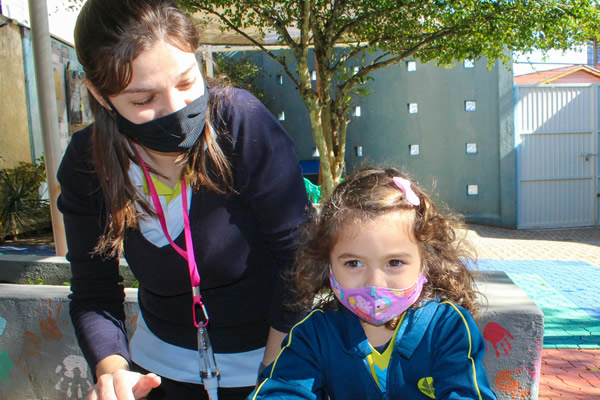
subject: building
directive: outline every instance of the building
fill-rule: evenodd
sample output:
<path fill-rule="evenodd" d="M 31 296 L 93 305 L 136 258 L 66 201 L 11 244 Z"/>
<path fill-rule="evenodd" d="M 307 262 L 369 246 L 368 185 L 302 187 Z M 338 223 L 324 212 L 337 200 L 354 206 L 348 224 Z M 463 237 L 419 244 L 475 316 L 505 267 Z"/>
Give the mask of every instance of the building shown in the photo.
<path fill-rule="evenodd" d="M 13 167 L 20 161 L 30 162 L 39 158 L 44 152 L 42 137 L 31 35 L 31 30 L 27 25 L 0 15 L 0 66 L 3 78 L 0 82 L 0 96 L 5 100 L 0 107 L 0 129 L 3 133 L 0 137 L 0 168 Z M 71 135 L 74 131 L 91 122 L 91 117 L 87 103 L 87 91 L 82 84 L 81 68 L 72 45 L 52 35 L 51 40 L 52 64 L 59 125 L 60 143 L 63 152 L 66 147 Z"/>
<path fill-rule="evenodd" d="M 346 170 L 351 171 L 365 164 L 392 165 L 406 170 L 441 201 L 471 221 L 509 227 L 516 227 L 516 179 L 515 160 L 513 78 L 512 73 L 502 65 L 487 69 L 487 60 L 461 62 L 450 68 L 437 67 L 434 63 L 421 64 L 414 59 L 376 71 L 367 86 L 371 94 L 365 97 L 354 99 L 353 110 L 347 130 Z M 280 121 L 296 142 L 297 155 L 301 161 L 317 160 L 308 113 L 292 83 L 281 71 L 280 65 L 260 51 L 249 51 L 237 56 L 251 58 L 266 71 L 260 83 L 267 95 L 266 105 Z"/>

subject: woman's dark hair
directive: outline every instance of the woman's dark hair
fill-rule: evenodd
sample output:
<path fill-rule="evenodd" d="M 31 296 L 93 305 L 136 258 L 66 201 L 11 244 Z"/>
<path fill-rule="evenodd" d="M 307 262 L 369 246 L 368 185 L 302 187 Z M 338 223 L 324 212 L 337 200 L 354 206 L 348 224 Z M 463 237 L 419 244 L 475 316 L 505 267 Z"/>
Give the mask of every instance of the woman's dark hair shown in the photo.
<path fill-rule="evenodd" d="M 443 300 L 449 300 L 464 307 L 473 313 L 477 312 L 473 277 L 464 263 L 475 258 L 470 244 L 457 238 L 457 228 L 463 227 L 459 219 L 451 214 L 442 214 L 427 195 L 404 173 L 394 168 L 380 169 L 366 168 L 353 173 L 337 186 L 330 198 L 321 205 L 321 210 L 304 228 L 304 241 L 297 254 L 294 277 L 298 298 L 297 307 L 312 307 L 315 296 L 320 296 L 316 306 L 327 307 L 336 302 L 329 289 L 330 254 L 341 232 L 349 226 L 356 225 L 360 226 L 390 212 L 404 211 L 414 213 L 412 233 L 420 249 L 422 260 L 422 271 L 428 280 L 423 289 L 420 300 L 431 300 L 439 297 Z M 408 201 L 404 193 L 394 184 L 393 177 L 400 177 L 411 181 L 411 187 L 418 197 L 421 204 L 415 206 Z"/>
<path fill-rule="evenodd" d="M 144 51 L 163 41 L 185 52 L 194 53 L 199 44 L 198 32 L 190 19 L 171 0 L 87 0 L 78 17 L 75 29 L 75 42 L 78 59 L 83 67 L 86 78 L 102 96 L 110 96 L 118 94 L 130 84 L 132 77 L 132 61 Z M 136 157 L 131 153 L 127 138 L 119 132 L 112 116 L 91 94 L 89 98 L 95 121 L 92 128 L 92 151 L 93 163 L 100 180 L 106 203 L 108 222 L 106 232 L 96 245 L 96 252 L 106 255 L 117 255 L 127 228 L 137 226 L 138 213 L 134 204 L 138 201 L 146 212 L 153 214 L 151 207 L 140 198 L 129 177 L 128 171 L 131 161 L 138 162 Z M 196 188 L 201 185 L 220 193 L 229 193 L 232 189 L 232 176 L 229 164 L 217 142 L 218 135 L 225 134 L 214 130 L 211 120 L 215 113 L 208 112 L 205 130 L 199 141 L 177 161 L 189 166 L 192 185 Z M 219 100 L 224 98 L 226 89 L 212 87 L 209 109 L 217 110 Z"/>

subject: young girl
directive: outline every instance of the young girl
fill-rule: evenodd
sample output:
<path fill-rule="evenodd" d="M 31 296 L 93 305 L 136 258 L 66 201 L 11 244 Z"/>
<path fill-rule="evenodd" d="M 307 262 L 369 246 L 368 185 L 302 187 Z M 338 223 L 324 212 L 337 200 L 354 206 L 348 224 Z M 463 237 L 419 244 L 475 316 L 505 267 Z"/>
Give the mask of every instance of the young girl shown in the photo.
<path fill-rule="evenodd" d="M 495 399 L 482 363 L 486 345 L 469 311 L 476 311 L 472 277 L 461 260 L 471 255 L 456 239 L 457 220 L 440 213 L 430 199 L 397 169 L 363 169 L 350 176 L 337 187 L 330 199 L 323 204 L 320 214 L 306 230 L 306 243 L 299 251 L 295 278 L 302 305 L 309 305 L 317 295 L 329 292 L 314 311 L 292 329 L 277 359 L 263 374 L 259 385 L 250 398 L 267 398 L 398 399 Z"/>

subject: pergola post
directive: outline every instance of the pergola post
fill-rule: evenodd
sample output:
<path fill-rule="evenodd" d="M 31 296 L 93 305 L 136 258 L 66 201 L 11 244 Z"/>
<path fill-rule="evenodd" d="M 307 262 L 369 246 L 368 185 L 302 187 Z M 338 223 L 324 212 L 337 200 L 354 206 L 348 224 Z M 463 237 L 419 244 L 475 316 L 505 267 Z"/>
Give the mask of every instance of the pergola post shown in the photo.
<path fill-rule="evenodd" d="M 29 8 L 37 89 L 45 162 L 50 203 L 51 216 L 56 255 L 61 256 L 66 255 L 67 249 L 62 215 L 58 210 L 56 202 L 60 189 L 56 176 L 61 157 L 59 128 L 58 123 L 58 116 L 52 67 L 51 47 L 47 7 L 46 0 L 29 0 Z"/>

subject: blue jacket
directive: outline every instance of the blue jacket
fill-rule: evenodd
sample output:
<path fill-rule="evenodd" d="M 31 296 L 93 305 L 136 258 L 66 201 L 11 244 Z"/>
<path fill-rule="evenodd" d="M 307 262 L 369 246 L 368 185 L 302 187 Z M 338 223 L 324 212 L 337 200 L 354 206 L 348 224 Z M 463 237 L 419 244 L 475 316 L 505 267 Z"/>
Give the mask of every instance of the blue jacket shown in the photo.
<path fill-rule="evenodd" d="M 497 399 L 490 387 L 482 362 L 485 351 L 485 342 L 470 313 L 464 309 L 451 303 L 431 301 L 418 308 L 409 310 L 399 328 L 387 372 L 387 392 L 382 392 L 372 376 L 365 358 L 371 351 L 368 341 L 357 317 L 346 310 L 330 311 L 315 310 L 291 330 L 277 359 L 262 375 L 263 380 L 249 399 L 282 398 L 320 399 L 328 396 L 332 399 L 468 399 Z"/>

